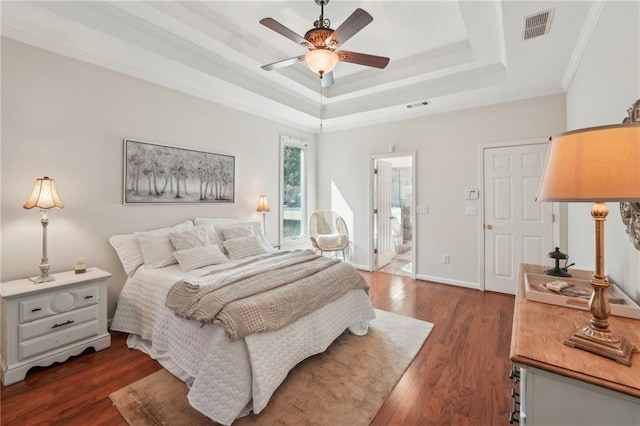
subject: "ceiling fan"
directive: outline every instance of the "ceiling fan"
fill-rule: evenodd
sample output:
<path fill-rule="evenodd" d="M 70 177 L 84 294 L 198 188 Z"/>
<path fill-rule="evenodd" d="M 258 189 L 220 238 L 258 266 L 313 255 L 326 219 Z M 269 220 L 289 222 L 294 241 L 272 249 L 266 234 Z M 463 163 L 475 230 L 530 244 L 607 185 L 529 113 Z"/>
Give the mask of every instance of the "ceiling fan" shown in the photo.
<path fill-rule="evenodd" d="M 309 53 L 262 66 L 264 70 L 274 70 L 293 65 L 302 61 L 306 62 L 309 68 L 320 75 L 322 86 L 327 87 L 333 84 L 334 80 L 332 71 L 337 63 L 341 61 L 382 69 L 387 66 L 390 58 L 342 50 L 336 51 L 339 47 L 373 20 L 372 16 L 362 9 L 358 8 L 335 30 L 330 28 L 330 20 L 324 18 L 324 7 L 330 0 L 314 0 L 321 8 L 320 18 L 314 22 L 314 27 L 305 33 L 304 38 L 270 17 L 258 21 L 264 26 L 309 49 Z"/>

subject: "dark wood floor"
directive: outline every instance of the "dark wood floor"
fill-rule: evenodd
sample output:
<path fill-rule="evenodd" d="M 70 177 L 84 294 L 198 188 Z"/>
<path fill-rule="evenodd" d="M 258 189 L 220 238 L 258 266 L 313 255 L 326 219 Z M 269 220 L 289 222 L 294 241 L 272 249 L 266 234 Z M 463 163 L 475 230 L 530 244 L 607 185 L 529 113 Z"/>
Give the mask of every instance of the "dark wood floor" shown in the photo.
<path fill-rule="evenodd" d="M 388 274 L 361 272 L 371 286 L 370 296 L 374 307 L 435 323 L 435 327 L 418 355 L 382 407 L 372 425 L 457 425 L 506 425 L 511 402 L 510 391 L 512 384 L 507 377 L 511 365 L 508 358 L 514 300 L 511 296 L 431 283 Z M 112 331 L 112 348 L 95 353 L 89 351 L 64 363 L 31 370 L 24 381 L 2 388 L 0 418 L 3 425 L 126 425 L 109 399 L 109 394 L 161 368 L 158 363 L 139 351 L 127 349 L 125 342 L 126 335 Z"/>

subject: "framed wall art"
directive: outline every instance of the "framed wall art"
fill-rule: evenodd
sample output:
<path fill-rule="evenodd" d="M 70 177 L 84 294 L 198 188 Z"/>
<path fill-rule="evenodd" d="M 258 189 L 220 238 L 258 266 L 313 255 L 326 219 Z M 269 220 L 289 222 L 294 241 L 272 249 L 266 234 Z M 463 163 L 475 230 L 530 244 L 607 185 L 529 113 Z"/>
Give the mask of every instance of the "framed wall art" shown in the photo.
<path fill-rule="evenodd" d="M 124 204 L 213 203 L 233 203 L 235 194 L 235 157 L 233 156 L 160 145 L 124 139 L 124 177 L 123 200 Z"/>

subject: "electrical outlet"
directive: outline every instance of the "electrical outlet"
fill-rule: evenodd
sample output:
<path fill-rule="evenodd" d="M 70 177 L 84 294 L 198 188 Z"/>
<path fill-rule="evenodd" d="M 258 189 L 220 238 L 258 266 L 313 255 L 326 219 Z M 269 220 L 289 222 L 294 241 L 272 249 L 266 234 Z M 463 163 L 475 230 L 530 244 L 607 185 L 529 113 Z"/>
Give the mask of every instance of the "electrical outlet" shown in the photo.
<path fill-rule="evenodd" d="M 450 263 L 450 256 L 447 254 L 443 254 L 442 257 L 442 262 L 446 264 Z"/>
<path fill-rule="evenodd" d="M 429 211 L 428 206 L 417 206 L 416 208 L 416 212 L 419 214 L 428 214 Z"/>
<path fill-rule="evenodd" d="M 466 215 L 477 215 L 477 207 L 475 206 L 466 206 L 466 212 L 465 210 Z"/>

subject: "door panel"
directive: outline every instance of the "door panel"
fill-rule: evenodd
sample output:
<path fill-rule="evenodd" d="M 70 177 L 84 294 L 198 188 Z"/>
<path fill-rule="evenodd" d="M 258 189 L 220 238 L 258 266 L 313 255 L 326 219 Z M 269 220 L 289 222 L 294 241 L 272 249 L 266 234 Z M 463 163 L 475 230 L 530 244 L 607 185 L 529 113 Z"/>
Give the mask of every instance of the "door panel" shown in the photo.
<path fill-rule="evenodd" d="M 376 177 L 377 201 L 376 228 L 377 268 L 379 269 L 390 263 L 395 253 L 395 249 L 393 244 L 391 219 L 392 185 L 392 163 L 377 159 L 376 164 L 377 173 Z"/>
<path fill-rule="evenodd" d="M 552 203 L 535 202 L 548 144 L 538 144 L 484 149 L 485 222 L 484 233 L 485 255 L 485 290 L 515 294 L 519 263 L 549 264 L 545 254 L 553 249 L 552 213 Z"/>
<path fill-rule="evenodd" d="M 494 275 L 498 277 L 511 277 L 513 273 L 513 260 L 511 256 L 513 252 L 513 245 L 512 236 L 498 233 L 493 233 L 495 251 L 502 254 L 495 257 Z"/>

